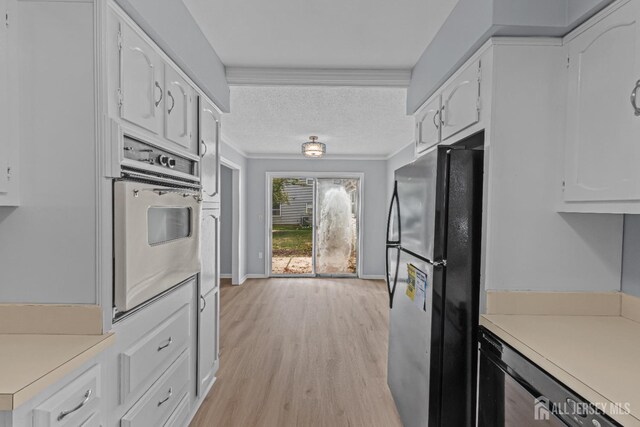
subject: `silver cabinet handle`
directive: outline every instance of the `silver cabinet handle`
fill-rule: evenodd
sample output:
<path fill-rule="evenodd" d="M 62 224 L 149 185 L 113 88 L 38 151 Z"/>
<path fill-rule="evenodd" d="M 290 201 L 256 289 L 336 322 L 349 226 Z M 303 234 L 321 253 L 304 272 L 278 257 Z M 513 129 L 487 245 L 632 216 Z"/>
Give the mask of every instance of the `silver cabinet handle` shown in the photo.
<path fill-rule="evenodd" d="M 155 102 L 155 106 L 158 107 L 163 98 L 163 90 L 157 81 L 155 81 L 155 86 L 160 92 L 160 96 L 158 100 L 156 101 Z"/>
<path fill-rule="evenodd" d="M 439 129 L 440 117 L 440 109 L 434 114 L 433 118 L 433 122 L 436 129 Z M 437 118 L 437 122 L 436 120 Z"/>
<path fill-rule="evenodd" d="M 630 101 L 633 108 L 636 116 L 640 116 L 640 109 L 637 104 L 636 99 L 636 95 L 639 88 L 640 90 L 640 80 L 638 80 L 635 85 L 631 93 L 630 97 Z"/>
<path fill-rule="evenodd" d="M 203 305 L 201 309 L 200 310 L 201 314 L 205 309 L 207 304 L 205 297 L 201 295 L 200 297 L 203 303 Z"/>
<path fill-rule="evenodd" d="M 69 415 L 77 411 L 86 405 L 88 402 L 92 393 L 92 389 L 88 389 L 85 393 L 83 401 L 75 407 L 69 410 L 61 412 L 57 417 L 57 421 L 61 421 L 62 420 Z"/>
<path fill-rule="evenodd" d="M 161 346 L 159 346 L 157 350 L 158 352 L 168 347 L 172 344 L 172 337 L 169 337 L 167 343 Z"/>
<path fill-rule="evenodd" d="M 172 388 L 169 388 L 167 397 L 164 399 L 158 402 L 157 406 L 159 407 L 166 402 L 172 397 Z"/>
<path fill-rule="evenodd" d="M 208 149 L 206 144 L 204 140 L 201 140 L 201 146 L 202 148 L 201 157 L 204 157 L 206 154 Z"/>
<path fill-rule="evenodd" d="M 438 114 L 439 118 L 440 125 L 444 125 L 445 124 L 444 115 L 445 110 L 445 106 L 443 105 L 440 110 Z"/>
<path fill-rule="evenodd" d="M 168 110 L 168 114 L 170 115 L 172 111 L 175 106 L 175 100 L 170 90 L 167 91 L 167 96 L 171 98 L 171 106 Z"/>

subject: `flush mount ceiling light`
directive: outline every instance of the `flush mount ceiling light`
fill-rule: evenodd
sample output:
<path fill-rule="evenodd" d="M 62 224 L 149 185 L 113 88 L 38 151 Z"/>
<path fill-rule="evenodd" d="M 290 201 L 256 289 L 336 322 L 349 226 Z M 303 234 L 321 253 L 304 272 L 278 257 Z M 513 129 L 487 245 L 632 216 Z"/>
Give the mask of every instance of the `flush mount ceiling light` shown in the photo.
<path fill-rule="evenodd" d="M 305 157 L 314 158 L 319 158 L 323 156 L 326 152 L 326 146 L 323 142 L 318 142 L 318 136 L 309 136 L 310 141 L 306 142 L 302 144 L 302 152 Z"/>

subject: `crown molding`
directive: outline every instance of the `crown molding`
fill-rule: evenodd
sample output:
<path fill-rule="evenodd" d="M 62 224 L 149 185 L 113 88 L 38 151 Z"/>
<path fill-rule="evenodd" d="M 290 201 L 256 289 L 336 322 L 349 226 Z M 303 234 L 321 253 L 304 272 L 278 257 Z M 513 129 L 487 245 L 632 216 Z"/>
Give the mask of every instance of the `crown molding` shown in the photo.
<path fill-rule="evenodd" d="M 227 84 L 239 86 L 275 86 L 279 85 L 290 86 L 352 86 L 375 87 L 408 87 L 411 79 L 411 70 L 407 69 L 326 69 L 304 68 L 273 68 L 251 67 L 226 67 Z"/>

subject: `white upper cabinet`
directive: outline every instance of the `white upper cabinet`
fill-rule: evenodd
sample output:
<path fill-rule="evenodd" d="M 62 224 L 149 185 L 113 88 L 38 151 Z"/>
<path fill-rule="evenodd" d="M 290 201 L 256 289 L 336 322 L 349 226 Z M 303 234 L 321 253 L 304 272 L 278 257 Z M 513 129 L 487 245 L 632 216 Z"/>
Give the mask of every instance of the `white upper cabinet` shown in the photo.
<path fill-rule="evenodd" d="M 160 136 L 162 129 L 165 92 L 163 82 L 163 62 L 153 47 L 137 34 L 135 30 L 125 23 L 121 21 L 119 34 L 120 82 L 120 93 L 121 101 L 120 112 L 121 118 L 144 128 Z"/>
<path fill-rule="evenodd" d="M 480 97 L 480 61 L 473 63 L 469 66 L 443 89 L 442 96 L 441 125 L 441 138 L 444 140 L 471 126 L 479 121 Z"/>
<path fill-rule="evenodd" d="M 207 101 L 201 97 L 200 99 L 199 118 L 200 132 L 201 182 L 203 194 L 203 200 L 206 202 L 215 202 L 219 201 L 219 133 L 220 129 L 219 116 L 216 109 Z"/>
<path fill-rule="evenodd" d="M 640 63 L 640 44 L 638 18 L 638 2 L 630 1 L 603 17 L 603 18 L 568 42 L 568 93 L 566 129 L 564 202 L 592 202 L 640 200 Z"/>
<path fill-rule="evenodd" d="M 200 309 L 198 335 L 198 395 L 202 395 L 215 376 L 218 367 L 219 353 L 219 290 L 214 290 L 205 295 L 201 295 L 200 300 Z"/>
<path fill-rule="evenodd" d="M 206 294 L 219 286 L 219 259 L 218 255 L 219 239 L 219 210 L 215 209 L 203 209 L 202 214 L 201 239 L 201 262 L 200 285 L 200 290 L 202 295 Z"/>
<path fill-rule="evenodd" d="M 441 120 L 441 96 L 438 95 L 426 105 L 417 115 L 416 134 L 416 149 L 418 153 L 422 152 L 435 145 L 440 142 Z"/>
<path fill-rule="evenodd" d="M 195 136 L 194 128 L 195 98 L 194 91 L 190 85 L 186 82 L 172 66 L 165 64 L 165 98 L 164 102 L 165 108 L 165 134 L 166 138 L 178 144 L 192 152 L 196 152 Z"/>

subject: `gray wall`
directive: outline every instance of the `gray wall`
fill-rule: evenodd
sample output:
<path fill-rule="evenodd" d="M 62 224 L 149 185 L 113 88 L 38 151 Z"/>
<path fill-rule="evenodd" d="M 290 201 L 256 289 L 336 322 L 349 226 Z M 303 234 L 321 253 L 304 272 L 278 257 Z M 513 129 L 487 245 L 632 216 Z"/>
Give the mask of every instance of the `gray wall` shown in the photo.
<path fill-rule="evenodd" d="M 624 228 L 623 259 L 621 287 L 623 292 L 640 297 L 640 215 L 625 215 Z"/>
<path fill-rule="evenodd" d="M 359 161 L 355 160 L 336 160 L 326 159 L 320 160 L 290 159 L 248 159 L 248 201 L 247 210 L 249 214 L 247 242 L 248 274 L 265 275 L 265 259 L 259 259 L 258 252 L 262 252 L 266 256 L 265 238 L 266 228 L 265 210 L 266 206 L 266 172 L 341 172 L 364 173 L 362 215 L 362 245 L 363 249 L 361 271 L 363 276 L 383 276 L 385 272 L 385 236 L 387 203 L 386 196 L 387 180 L 386 161 L 382 160 Z"/>
<path fill-rule="evenodd" d="M 413 69 L 407 96 L 407 113 L 412 114 L 485 42 L 492 36 L 560 36 L 565 34 L 613 0 L 460 0 L 435 37 L 426 49 Z"/>
<path fill-rule="evenodd" d="M 230 95 L 223 64 L 182 1 L 178 0 L 115 0 L 122 8 L 207 95 L 212 99 L 221 110 L 228 112 L 230 108 Z"/>
<path fill-rule="evenodd" d="M 395 171 L 405 165 L 415 160 L 415 143 L 411 143 L 393 155 L 387 162 L 387 205 L 389 205 L 393 192 L 395 177 Z"/>
<path fill-rule="evenodd" d="M 220 177 L 221 214 L 220 223 L 220 273 L 223 275 L 232 275 L 232 224 L 233 214 L 232 197 L 233 193 L 232 170 L 222 165 Z"/>

